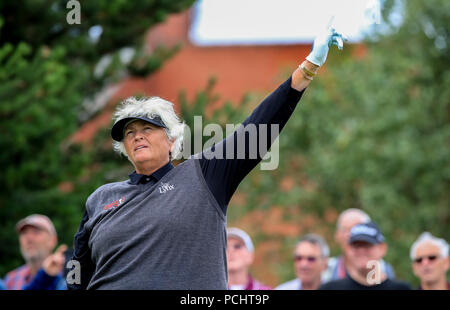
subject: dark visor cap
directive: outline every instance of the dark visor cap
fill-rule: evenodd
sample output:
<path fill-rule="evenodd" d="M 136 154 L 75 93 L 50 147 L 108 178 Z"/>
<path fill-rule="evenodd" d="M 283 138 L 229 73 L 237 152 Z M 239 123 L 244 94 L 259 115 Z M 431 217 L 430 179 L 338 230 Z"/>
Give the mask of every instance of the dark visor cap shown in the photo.
<path fill-rule="evenodd" d="M 113 126 L 111 130 L 111 135 L 114 140 L 119 142 L 123 140 L 124 136 L 124 130 L 126 125 L 130 122 L 136 120 L 142 120 L 157 126 L 160 127 L 167 128 L 167 127 L 163 122 L 159 116 L 155 116 L 154 118 L 142 117 L 130 117 L 124 118 L 116 122 Z"/>

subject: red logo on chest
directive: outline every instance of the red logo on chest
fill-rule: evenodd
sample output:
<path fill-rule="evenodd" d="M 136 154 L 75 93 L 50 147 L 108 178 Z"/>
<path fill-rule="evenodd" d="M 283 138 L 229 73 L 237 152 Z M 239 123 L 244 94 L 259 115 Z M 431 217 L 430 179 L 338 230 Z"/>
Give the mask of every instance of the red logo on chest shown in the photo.
<path fill-rule="evenodd" d="M 107 210 L 111 208 L 116 207 L 120 205 L 125 201 L 125 197 L 122 197 L 122 198 L 111 203 L 107 204 L 104 205 L 104 210 Z"/>

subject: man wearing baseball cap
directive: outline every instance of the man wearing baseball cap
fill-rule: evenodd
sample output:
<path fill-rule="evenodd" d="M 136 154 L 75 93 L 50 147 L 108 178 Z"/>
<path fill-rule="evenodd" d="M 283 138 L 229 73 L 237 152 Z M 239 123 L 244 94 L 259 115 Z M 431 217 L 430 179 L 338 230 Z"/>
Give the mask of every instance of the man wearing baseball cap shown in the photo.
<path fill-rule="evenodd" d="M 234 290 L 269 290 L 272 288 L 255 280 L 250 274 L 249 269 L 254 260 L 254 247 L 250 236 L 244 231 L 238 228 L 233 227 L 227 229 L 227 256 L 228 278 L 228 288 Z"/>
<path fill-rule="evenodd" d="M 320 287 L 324 290 L 408 290 L 412 288 L 406 283 L 388 278 L 382 270 L 380 262 L 387 252 L 387 246 L 383 235 L 376 223 L 371 222 L 356 225 L 351 229 L 350 234 L 349 243 L 350 247 L 349 252 L 349 258 L 352 264 L 353 268 L 349 269 L 346 278 L 329 282 Z"/>
<path fill-rule="evenodd" d="M 54 254 L 52 252 L 57 244 L 57 234 L 52 222 L 47 216 L 39 214 L 33 214 L 19 221 L 16 226 L 16 230 L 19 235 L 19 241 L 21 253 L 25 260 L 26 264 L 7 273 L 4 282 L 6 289 L 11 290 L 42 289 L 51 290 L 66 289 L 66 285 L 62 273 L 65 261 L 64 252 L 68 247 L 62 244 Z"/>

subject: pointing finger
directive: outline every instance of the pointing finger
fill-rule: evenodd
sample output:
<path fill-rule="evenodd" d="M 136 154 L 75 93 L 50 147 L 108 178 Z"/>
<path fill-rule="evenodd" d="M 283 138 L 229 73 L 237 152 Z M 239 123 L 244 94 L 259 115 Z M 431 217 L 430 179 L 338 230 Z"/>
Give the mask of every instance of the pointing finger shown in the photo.
<path fill-rule="evenodd" d="M 62 254 L 66 251 L 67 251 L 68 248 L 67 245 L 63 244 L 59 246 L 55 252 L 55 254 Z"/>
<path fill-rule="evenodd" d="M 343 41 L 341 36 L 337 36 L 336 38 L 337 44 L 338 49 L 342 50 L 343 48 Z"/>

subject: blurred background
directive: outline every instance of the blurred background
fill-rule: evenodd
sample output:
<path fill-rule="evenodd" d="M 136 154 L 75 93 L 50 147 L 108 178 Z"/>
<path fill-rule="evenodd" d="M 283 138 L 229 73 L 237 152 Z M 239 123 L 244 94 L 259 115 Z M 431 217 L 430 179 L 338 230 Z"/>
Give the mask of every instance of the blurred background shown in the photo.
<path fill-rule="evenodd" d="M 0 239 L 0 278 L 23 263 L 15 230 L 16 221 L 32 213 L 45 214 L 53 220 L 61 242 L 71 246 L 83 213 L 87 197 L 102 184 L 126 179 L 133 169 L 129 162 L 112 151 L 110 133 L 112 112 L 117 103 L 131 95 L 159 96 L 173 102 L 179 115 L 191 126 L 195 115 L 204 115 L 203 123 L 234 124 L 242 122 L 259 102 L 288 77 L 308 54 L 314 37 L 334 14 L 334 26 L 350 37 L 342 52 L 332 47 L 326 63 L 306 93 L 280 137 L 280 166 L 274 171 L 262 171 L 258 167 L 243 181 L 229 205 L 227 225 L 241 227 L 253 237 L 256 247 L 256 261 L 251 270 L 257 279 L 272 286 L 293 278 L 292 253 L 296 240 L 305 233 L 315 232 L 325 237 L 331 248 L 331 255 L 339 254 L 333 235 L 338 214 L 346 208 L 360 208 L 367 212 L 385 233 L 388 246 L 387 260 L 394 268 L 398 278 L 417 286 L 419 281 L 412 274 L 409 256 L 410 246 L 424 230 L 450 241 L 450 155 L 450 104 L 449 36 L 450 2 L 443 0 L 318 1 L 194 0 L 150 0 L 132 1 L 112 0 L 80 1 L 80 23 L 66 0 L 0 1 Z"/>

